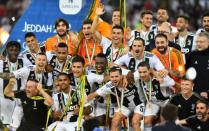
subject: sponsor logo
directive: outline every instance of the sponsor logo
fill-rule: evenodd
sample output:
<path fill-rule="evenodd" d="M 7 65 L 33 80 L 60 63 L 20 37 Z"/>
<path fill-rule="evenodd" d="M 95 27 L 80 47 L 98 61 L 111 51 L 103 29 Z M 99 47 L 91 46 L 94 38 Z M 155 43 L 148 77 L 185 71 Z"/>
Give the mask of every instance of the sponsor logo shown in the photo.
<path fill-rule="evenodd" d="M 74 15 L 76 14 L 81 10 L 82 6 L 82 0 L 59 0 L 59 7 L 61 11 L 63 14 Z"/>

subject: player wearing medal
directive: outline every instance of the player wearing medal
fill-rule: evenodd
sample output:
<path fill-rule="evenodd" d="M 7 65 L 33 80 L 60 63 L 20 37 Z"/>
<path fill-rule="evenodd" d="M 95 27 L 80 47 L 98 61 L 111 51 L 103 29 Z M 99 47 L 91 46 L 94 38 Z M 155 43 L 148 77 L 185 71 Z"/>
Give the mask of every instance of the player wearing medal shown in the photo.
<path fill-rule="evenodd" d="M 18 57 L 21 50 L 21 44 L 15 41 L 11 41 L 7 43 L 6 48 L 6 58 L 3 62 L 3 60 L 0 60 L 0 74 L 6 73 L 7 74 L 11 73 L 27 65 L 27 61 L 26 60 L 21 58 L 22 57 Z M 9 81 L 4 79 L 0 78 L 0 107 L 2 120 L 3 124 L 11 124 L 12 122 L 12 116 L 14 109 L 15 105 L 15 101 L 9 100 L 11 99 L 6 99 L 3 93 L 5 89 L 6 86 L 8 85 Z M 15 91 L 19 91 L 19 90 L 24 88 L 22 83 L 22 79 L 18 78 L 16 83 L 13 87 L 14 92 Z"/>
<path fill-rule="evenodd" d="M 23 57 L 23 58 L 28 60 L 28 62 L 27 66 L 31 65 L 35 65 L 35 60 L 38 53 L 43 52 L 44 54 L 45 50 L 45 46 L 40 46 L 37 39 L 35 34 L 31 32 L 29 32 L 25 34 L 25 42 L 28 48 L 29 49 L 27 49 L 23 52 L 21 52 L 21 54 Z"/>
<path fill-rule="evenodd" d="M 127 119 L 130 115 L 130 114 L 134 112 L 134 114 L 132 120 L 132 125 L 135 131 L 140 131 L 140 122 L 142 118 L 143 114 L 144 107 L 144 103 L 141 102 L 139 96 L 137 87 L 132 83 L 129 83 L 127 86 L 123 87 L 122 85 L 123 81 L 122 72 L 121 68 L 117 66 L 114 66 L 109 70 L 110 74 L 110 82 L 107 83 L 103 86 L 94 92 L 89 95 L 88 94 L 87 101 L 89 101 L 96 97 L 100 96 L 104 97 L 109 94 L 113 94 L 114 96 L 115 101 L 117 102 L 117 106 L 118 108 L 115 113 L 113 117 L 111 127 L 111 131 L 118 131 L 121 121 L 127 117 Z"/>
<path fill-rule="evenodd" d="M 149 63 L 145 61 L 146 62 L 142 62 L 138 65 L 138 69 L 134 74 L 135 80 L 137 84 L 136 84 L 139 90 L 141 98 L 146 104 L 144 115 L 144 122 L 145 126 L 144 129 L 145 131 L 149 131 L 151 129 L 152 125 L 152 123 L 157 114 L 159 110 L 159 105 L 163 105 L 164 101 L 168 99 L 169 99 L 169 97 L 164 95 L 166 94 L 161 91 L 161 89 L 164 87 L 171 87 L 175 84 L 174 81 L 174 80 L 167 76 L 164 78 L 164 82 L 162 83 L 160 83 L 157 79 L 153 77 L 151 72 Z"/>
<path fill-rule="evenodd" d="M 58 43 L 62 42 L 66 44 L 67 44 L 68 48 L 68 51 L 69 55 L 73 55 L 75 49 L 78 43 L 78 41 L 77 34 L 74 33 L 69 31 L 69 24 L 65 19 L 61 18 L 60 18 L 55 21 L 55 26 L 56 32 L 57 34 L 47 39 L 45 45 L 46 51 L 50 51 L 55 52 L 57 48 Z"/>
<path fill-rule="evenodd" d="M 68 55 L 68 46 L 64 43 L 59 43 L 57 47 L 57 49 L 55 53 L 55 54 L 51 52 L 48 52 L 46 53 L 48 62 L 47 69 L 48 72 L 52 72 L 53 74 L 53 78 L 55 79 L 58 74 L 62 72 L 68 74 L 70 73 L 71 61 L 71 56 Z"/>

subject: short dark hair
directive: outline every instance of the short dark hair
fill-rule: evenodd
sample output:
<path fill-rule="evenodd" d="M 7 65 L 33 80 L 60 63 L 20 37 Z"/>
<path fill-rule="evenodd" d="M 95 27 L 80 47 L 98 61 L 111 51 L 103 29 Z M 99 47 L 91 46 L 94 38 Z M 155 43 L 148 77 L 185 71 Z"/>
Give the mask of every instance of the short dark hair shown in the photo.
<path fill-rule="evenodd" d="M 167 41 L 168 39 L 166 35 L 162 33 L 158 33 L 155 37 L 155 39 L 159 37 L 162 38 L 162 37 L 166 39 Z"/>
<path fill-rule="evenodd" d="M 144 10 L 143 12 L 142 10 L 141 17 L 142 18 L 147 14 L 149 14 L 153 16 L 153 12 L 150 10 Z"/>
<path fill-rule="evenodd" d="M 143 61 L 139 63 L 137 67 L 137 69 L 140 67 L 148 67 L 146 68 L 150 69 L 150 65 L 147 61 Z"/>
<path fill-rule="evenodd" d="M 121 75 L 122 73 L 122 69 L 118 66 L 114 66 L 109 69 L 109 73 L 118 71 Z"/>
<path fill-rule="evenodd" d="M 113 11 L 113 12 L 117 11 L 120 12 L 119 8 L 115 8 Z"/>
<path fill-rule="evenodd" d="M 58 43 L 58 46 L 56 47 L 64 48 L 68 48 L 67 44 L 63 42 Z"/>
<path fill-rule="evenodd" d="M 67 77 L 70 81 L 70 78 L 68 74 L 61 72 L 60 72 L 57 77 L 58 79 L 60 76 L 64 76 Z"/>
<path fill-rule="evenodd" d="M 190 19 L 187 15 L 180 15 L 176 18 L 178 19 L 179 18 L 183 18 L 188 24 L 190 20 Z"/>
<path fill-rule="evenodd" d="M 197 101 L 196 104 L 196 105 L 200 103 L 201 103 L 205 104 L 207 109 L 209 108 L 209 104 L 205 99 L 201 99 Z"/>
<path fill-rule="evenodd" d="M 93 23 L 91 19 L 87 19 L 83 21 L 83 25 L 87 24 L 91 24 L 92 26 L 92 22 Z"/>
<path fill-rule="evenodd" d="M 107 60 L 107 58 L 105 54 L 103 53 L 99 53 L 95 56 L 98 57 L 103 58 Z"/>
<path fill-rule="evenodd" d="M 143 45 L 144 46 L 145 46 L 145 42 L 143 38 L 139 37 L 138 37 L 134 39 L 130 47 L 130 50 L 132 50 L 132 46 L 135 41 L 141 41 Z"/>
<path fill-rule="evenodd" d="M 85 65 L 85 61 L 83 57 L 78 55 L 74 56 L 72 60 L 72 64 L 76 62 L 78 62 L 82 63 L 83 67 Z"/>
<path fill-rule="evenodd" d="M 6 46 L 6 50 L 7 49 L 12 46 L 14 46 L 18 48 L 20 51 L 21 49 L 21 44 L 19 42 L 15 41 L 9 41 Z"/>
<path fill-rule="evenodd" d="M 168 13 L 167 9 L 168 10 L 166 7 L 160 6 L 157 10 L 157 11 L 160 10 L 166 10 L 167 14 Z"/>
<path fill-rule="evenodd" d="M 175 121 L 177 119 L 178 115 L 178 107 L 175 105 L 171 104 L 167 104 L 162 108 L 161 113 L 162 117 L 167 121 Z"/>
<path fill-rule="evenodd" d="M 32 32 L 27 32 L 25 35 L 25 39 L 29 37 L 33 37 L 36 38 L 36 35 Z"/>
<path fill-rule="evenodd" d="M 69 24 L 66 20 L 62 18 L 58 18 L 55 22 L 55 29 L 56 29 L 59 23 L 62 22 L 66 25 L 67 29 L 69 29 Z"/>
<path fill-rule="evenodd" d="M 43 52 L 40 52 L 36 55 L 42 55 L 46 56 L 47 55 Z"/>
<path fill-rule="evenodd" d="M 121 33 L 124 33 L 124 31 L 123 27 L 119 25 L 114 25 L 116 26 L 113 26 L 112 30 L 115 29 L 119 29 L 123 32 Z"/>
<path fill-rule="evenodd" d="M 209 17 L 209 12 L 205 12 L 202 17 L 202 21 L 204 17 Z"/>

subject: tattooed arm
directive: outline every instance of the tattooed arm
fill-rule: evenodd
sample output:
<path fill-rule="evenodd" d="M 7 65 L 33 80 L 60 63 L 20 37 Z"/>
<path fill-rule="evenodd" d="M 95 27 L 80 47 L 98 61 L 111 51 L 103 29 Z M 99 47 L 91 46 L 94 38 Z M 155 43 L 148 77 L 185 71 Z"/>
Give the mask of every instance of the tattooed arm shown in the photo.
<path fill-rule="evenodd" d="M 8 80 L 12 78 L 15 78 L 15 75 L 13 73 L 3 72 L 5 73 L 0 73 L 0 78 Z"/>

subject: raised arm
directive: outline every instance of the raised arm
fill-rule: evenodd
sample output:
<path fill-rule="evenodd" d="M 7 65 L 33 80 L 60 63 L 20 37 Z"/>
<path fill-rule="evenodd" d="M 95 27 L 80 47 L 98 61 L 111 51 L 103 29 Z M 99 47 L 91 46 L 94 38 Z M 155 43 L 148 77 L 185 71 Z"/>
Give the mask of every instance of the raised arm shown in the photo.
<path fill-rule="evenodd" d="M 5 73 L 0 73 L 0 78 L 8 80 L 12 78 L 15 78 L 15 75 L 13 73 L 3 72 Z"/>
<path fill-rule="evenodd" d="M 100 95 L 95 91 L 95 92 L 92 93 L 87 96 L 87 101 L 85 102 L 88 102 L 92 100 L 96 97 Z"/>
<path fill-rule="evenodd" d="M 52 97 L 47 93 L 46 93 L 42 87 L 42 84 L 39 83 L 37 87 L 37 88 L 42 96 L 43 96 L 45 100 L 44 103 L 48 106 L 54 105 L 52 104 L 54 103 Z"/>
<path fill-rule="evenodd" d="M 16 83 L 16 79 L 15 78 L 11 78 L 9 81 L 9 82 L 6 87 L 4 91 L 4 95 L 6 95 L 8 97 L 14 98 L 15 97 L 14 94 L 13 88 Z"/>

